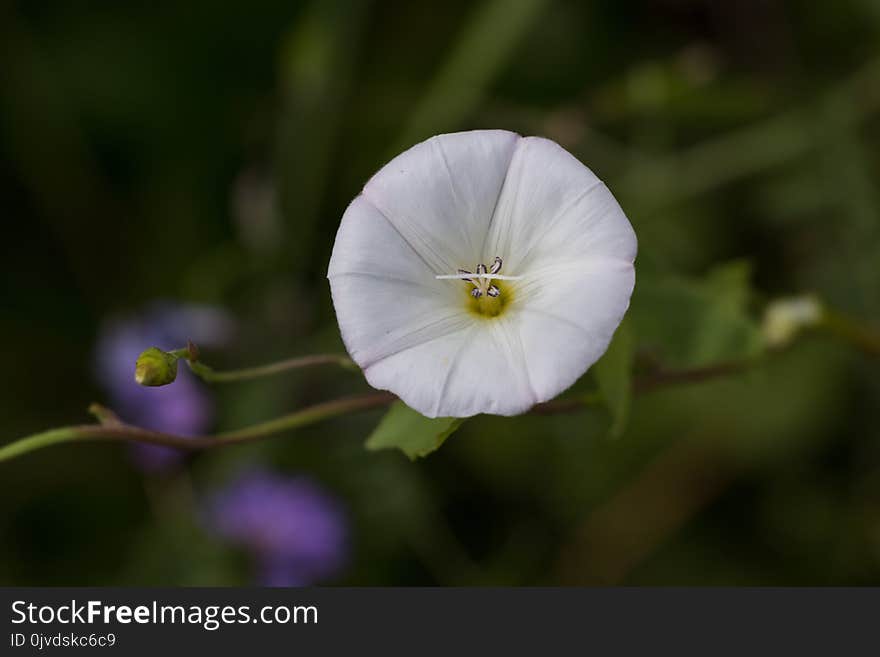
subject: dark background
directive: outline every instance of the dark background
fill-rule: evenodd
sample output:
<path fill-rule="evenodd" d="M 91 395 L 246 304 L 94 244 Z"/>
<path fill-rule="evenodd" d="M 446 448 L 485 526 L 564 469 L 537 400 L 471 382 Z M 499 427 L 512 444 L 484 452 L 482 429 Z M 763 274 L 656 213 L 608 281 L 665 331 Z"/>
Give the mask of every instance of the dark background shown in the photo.
<path fill-rule="evenodd" d="M 0 425 L 3 442 L 53 426 L 86 421 L 85 407 L 106 397 L 94 377 L 94 341 L 107 318 L 135 311 L 158 299 L 200 302 L 227 309 L 240 327 L 233 344 L 205 355 L 216 366 L 243 366 L 303 353 L 342 350 L 324 275 L 340 216 L 369 176 L 395 153 L 433 134 L 472 128 L 503 128 L 555 138 L 608 182 L 636 229 L 640 246 L 632 314 L 641 354 L 681 367 L 752 356 L 740 340 L 725 339 L 733 325 L 755 335 L 767 301 L 807 291 L 869 328 L 880 319 L 880 4 L 871 0 L 831 2 L 604 1 L 328 2 L 148 3 L 38 1 L 0 4 L 0 201 L 3 273 L 0 312 Z M 240 554 L 206 534 L 195 519 L 200 498 L 244 464 L 263 464 L 281 473 L 307 473 L 344 501 L 352 522 L 352 561 L 335 581 L 347 584 L 880 584 L 880 383 L 877 360 L 839 339 L 817 332 L 764 359 L 754 372 L 638 395 L 623 435 L 611 439 L 603 409 L 549 417 L 472 419 L 435 454 L 413 464 L 396 451 L 368 452 L 361 445 L 382 412 L 354 415 L 252 445 L 199 455 L 175 476 L 143 475 L 118 445 L 65 445 L 0 464 L 0 581 L 4 584 L 244 584 L 252 575 Z M 368 389 L 359 375 L 327 369 L 216 389 L 217 429 L 237 428 L 314 402 Z M 719 285 L 719 266 L 737 280 Z"/>

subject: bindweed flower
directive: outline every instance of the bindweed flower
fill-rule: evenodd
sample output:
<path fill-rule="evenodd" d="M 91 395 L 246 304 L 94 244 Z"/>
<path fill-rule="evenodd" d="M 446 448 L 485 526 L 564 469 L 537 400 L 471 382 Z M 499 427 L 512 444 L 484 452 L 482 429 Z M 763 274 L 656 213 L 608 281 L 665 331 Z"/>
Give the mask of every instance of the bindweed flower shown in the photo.
<path fill-rule="evenodd" d="M 632 227 L 609 190 L 590 170 L 553 141 L 495 130 L 438 135 L 399 155 L 374 175 L 346 210 L 336 238 L 328 274 L 342 338 L 350 354 L 372 386 L 392 391 L 411 407 L 429 417 L 465 417 L 480 413 L 514 415 L 555 396 L 573 384 L 605 351 L 627 308 L 633 288 L 637 242 Z"/>
<path fill-rule="evenodd" d="M 268 586 L 302 586 L 328 579 L 340 571 L 347 559 L 347 522 L 340 504 L 320 487 L 305 477 L 286 477 L 263 470 L 254 470 L 246 473 L 212 496 L 207 505 L 206 521 L 209 531 L 222 538 L 245 548 L 257 562 L 259 582 Z"/>
<path fill-rule="evenodd" d="M 122 420 L 149 429 L 183 435 L 196 435 L 208 430 L 214 418 L 213 403 L 208 393 L 187 368 L 179 368 L 176 383 L 166 387 L 146 388 L 138 384 L 132 374 L 136 362 L 145 348 L 155 345 L 163 349 L 179 348 L 191 339 L 207 345 L 218 345 L 228 341 L 233 329 L 231 319 L 223 312 L 214 308 L 196 305 L 182 305 L 162 302 L 154 305 L 138 315 L 109 320 L 103 327 L 96 345 L 96 374 L 109 399 L 109 404 Z M 180 462 L 182 453 L 176 449 L 152 445 L 136 444 L 131 447 L 135 463 L 146 471 L 162 471 Z"/>

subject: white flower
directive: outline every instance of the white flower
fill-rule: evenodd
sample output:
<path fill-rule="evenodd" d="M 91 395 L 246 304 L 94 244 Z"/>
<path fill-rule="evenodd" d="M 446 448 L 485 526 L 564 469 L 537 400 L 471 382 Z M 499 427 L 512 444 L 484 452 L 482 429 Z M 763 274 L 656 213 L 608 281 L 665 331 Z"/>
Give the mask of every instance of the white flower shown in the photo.
<path fill-rule="evenodd" d="M 328 275 L 343 342 L 371 385 L 393 392 L 412 408 L 429 417 L 466 417 L 480 413 L 517 415 L 567 389 L 604 353 L 628 306 L 634 284 L 635 234 L 612 194 L 594 174 L 555 142 L 493 129 L 436 136 L 402 153 L 375 174 L 345 212 L 336 238 Z"/>

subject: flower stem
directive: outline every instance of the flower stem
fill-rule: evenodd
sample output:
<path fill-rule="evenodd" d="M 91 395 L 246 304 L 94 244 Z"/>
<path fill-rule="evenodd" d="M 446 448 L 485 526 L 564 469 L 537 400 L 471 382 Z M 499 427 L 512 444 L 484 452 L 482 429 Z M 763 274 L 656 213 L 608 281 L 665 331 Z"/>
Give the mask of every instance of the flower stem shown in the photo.
<path fill-rule="evenodd" d="M 729 361 L 700 367 L 671 370 L 659 369 L 639 376 L 633 382 L 633 391 L 637 394 L 647 393 L 655 389 L 678 384 L 693 384 L 743 372 L 755 364 L 753 361 Z"/>
<path fill-rule="evenodd" d="M 288 359 L 260 366 L 228 371 L 218 371 L 198 360 L 188 360 L 184 353 L 183 356 L 193 373 L 209 383 L 226 383 L 254 379 L 277 374 L 291 370 L 307 367 L 328 364 L 335 364 L 347 369 L 357 369 L 355 363 L 345 356 L 333 354 L 324 354 L 312 355 Z M 177 350 L 174 354 L 185 350 Z"/>
<path fill-rule="evenodd" d="M 326 419 L 359 411 L 387 405 L 397 398 L 390 393 L 379 392 L 325 402 L 270 420 L 238 430 L 221 433 L 206 446 L 212 447 L 218 442 L 222 444 L 232 444 L 251 441 L 257 439 L 283 431 L 313 424 Z"/>
<path fill-rule="evenodd" d="M 866 353 L 875 357 L 880 356 L 880 335 L 861 323 L 841 313 L 825 309 L 821 322 L 828 331 Z"/>
<path fill-rule="evenodd" d="M 81 439 L 80 434 L 82 427 L 64 427 L 31 435 L 0 447 L 0 461 L 8 460 L 32 451 L 62 443 L 75 441 Z"/>
<path fill-rule="evenodd" d="M 153 431 L 112 420 L 105 424 L 94 424 L 63 427 L 32 435 L 0 447 L 0 462 L 52 445 L 65 443 L 91 441 L 138 442 L 172 447 L 194 451 L 253 441 L 289 430 L 304 427 L 330 418 L 386 405 L 396 398 L 388 393 L 373 393 L 325 402 L 261 423 L 240 429 L 209 436 L 185 436 Z"/>

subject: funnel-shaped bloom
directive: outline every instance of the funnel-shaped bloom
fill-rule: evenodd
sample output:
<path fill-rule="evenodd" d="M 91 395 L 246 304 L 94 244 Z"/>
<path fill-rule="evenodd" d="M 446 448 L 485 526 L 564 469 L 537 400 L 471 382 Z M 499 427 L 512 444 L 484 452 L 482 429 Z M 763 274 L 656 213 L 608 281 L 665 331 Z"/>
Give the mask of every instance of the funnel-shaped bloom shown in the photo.
<path fill-rule="evenodd" d="M 436 136 L 404 152 L 376 173 L 346 210 L 337 235 L 328 275 L 342 337 L 353 360 L 361 366 L 370 385 L 396 393 L 405 403 L 426 416 L 466 417 L 479 413 L 514 415 L 553 397 L 574 383 L 605 351 L 628 306 L 633 286 L 637 243 L 632 227 L 609 190 L 591 171 L 553 141 L 501 131 L 476 131 Z"/>

